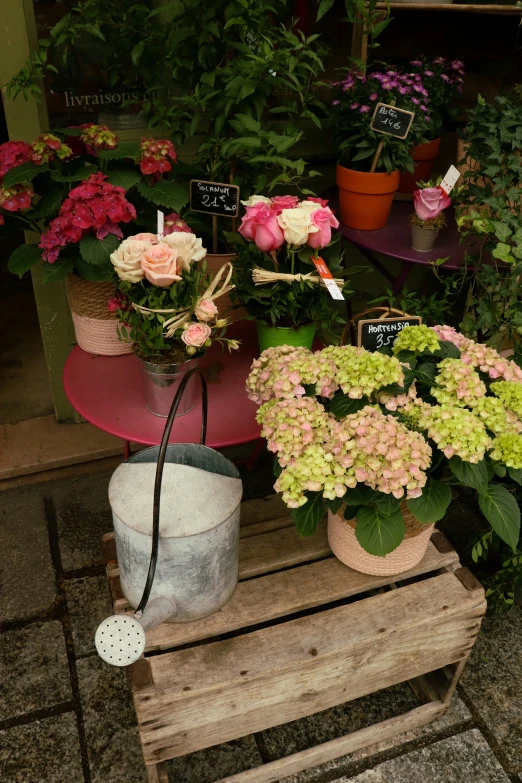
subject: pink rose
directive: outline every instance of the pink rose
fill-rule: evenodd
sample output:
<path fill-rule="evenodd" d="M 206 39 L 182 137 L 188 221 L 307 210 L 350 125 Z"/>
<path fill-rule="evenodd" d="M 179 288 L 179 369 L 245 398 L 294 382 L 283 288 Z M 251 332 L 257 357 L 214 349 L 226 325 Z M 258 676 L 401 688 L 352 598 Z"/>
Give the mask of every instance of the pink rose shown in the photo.
<path fill-rule="evenodd" d="M 270 207 L 263 203 L 258 203 L 251 207 L 246 207 L 246 212 L 241 225 L 238 231 L 244 238 L 253 240 L 258 248 L 263 252 L 270 252 L 280 247 L 284 241 L 284 235 L 278 222 L 277 217 L 277 209 Z"/>
<path fill-rule="evenodd" d="M 141 267 L 147 280 L 153 284 L 162 287 L 168 287 L 173 283 L 182 279 L 178 272 L 177 251 L 162 243 L 150 246 L 143 254 L 140 259 Z"/>
<path fill-rule="evenodd" d="M 121 308 L 121 301 L 116 297 L 114 297 L 107 301 L 107 308 L 109 312 L 113 313 L 119 311 Z"/>
<path fill-rule="evenodd" d="M 283 209 L 291 209 L 298 206 L 299 200 L 297 196 L 287 195 L 285 196 L 276 196 L 272 198 L 271 202 L 273 207 L 277 209 L 277 214 L 280 214 Z"/>
<path fill-rule="evenodd" d="M 209 321 L 216 317 L 218 314 L 218 309 L 214 302 L 210 299 L 202 299 L 196 304 L 195 308 L 194 313 L 197 319 L 204 322 Z"/>
<path fill-rule="evenodd" d="M 155 234 L 147 232 L 143 232 L 136 235 L 128 238 L 133 239 L 141 241 L 148 241 L 154 244 L 157 243 L 157 237 Z"/>
<path fill-rule="evenodd" d="M 326 208 L 328 205 L 328 200 L 317 197 L 308 196 L 306 201 L 308 201 L 320 204 L 321 208 Z"/>
<path fill-rule="evenodd" d="M 188 326 L 183 332 L 181 336 L 182 341 L 188 346 L 192 346 L 200 349 L 211 335 L 211 329 L 207 324 L 192 322 Z"/>
<path fill-rule="evenodd" d="M 445 209 L 451 204 L 451 200 L 439 187 L 433 187 L 414 191 L 414 206 L 417 216 L 424 221 L 436 218 Z"/>
<path fill-rule="evenodd" d="M 324 208 L 320 208 L 312 212 L 310 216 L 312 224 L 318 228 L 318 232 L 309 234 L 308 240 L 307 244 L 314 249 L 323 248 L 327 246 L 331 241 L 331 229 L 339 227 L 339 222 L 328 206 Z"/>

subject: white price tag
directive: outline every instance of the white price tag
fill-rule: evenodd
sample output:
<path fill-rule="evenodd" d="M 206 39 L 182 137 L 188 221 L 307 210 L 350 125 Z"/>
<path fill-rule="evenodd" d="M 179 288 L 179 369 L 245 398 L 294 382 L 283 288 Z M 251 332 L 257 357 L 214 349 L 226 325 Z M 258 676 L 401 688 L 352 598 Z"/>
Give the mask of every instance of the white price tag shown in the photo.
<path fill-rule="evenodd" d="M 457 168 L 452 164 L 439 186 L 448 196 L 458 180 L 461 175 Z"/>
<path fill-rule="evenodd" d="M 158 236 L 162 237 L 164 233 L 164 213 L 158 209 L 157 214 L 157 232 Z"/>
<path fill-rule="evenodd" d="M 327 266 L 322 258 L 311 258 L 319 274 L 332 298 L 338 300 L 344 300 L 344 297 Z"/>

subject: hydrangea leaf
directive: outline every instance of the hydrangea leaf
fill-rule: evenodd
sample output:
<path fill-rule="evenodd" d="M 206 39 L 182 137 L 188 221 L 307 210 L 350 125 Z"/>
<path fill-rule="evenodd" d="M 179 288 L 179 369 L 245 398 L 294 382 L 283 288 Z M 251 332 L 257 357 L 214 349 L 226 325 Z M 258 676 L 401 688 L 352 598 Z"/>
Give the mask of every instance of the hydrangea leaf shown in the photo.
<path fill-rule="evenodd" d="M 114 274 L 114 268 L 110 262 L 104 264 L 96 265 L 86 262 L 82 257 L 77 257 L 74 261 L 74 270 L 83 278 L 91 282 L 104 282 L 110 280 Z"/>
<path fill-rule="evenodd" d="M 480 492 L 484 491 L 488 484 L 488 473 L 486 463 L 484 459 L 475 464 L 466 462 L 459 457 L 455 455 L 448 462 L 450 468 L 453 473 L 460 482 L 465 485 L 473 488 Z"/>
<path fill-rule="evenodd" d="M 64 256 L 59 258 L 52 264 L 45 262 L 42 265 L 44 283 L 61 281 L 74 271 L 74 260 Z"/>
<path fill-rule="evenodd" d="M 119 245 L 121 241 L 118 237 L 111 233 L 103 239 L 97 239 L 95 236 L 89 235 L 82 238 L 79 244 L 80 253 L 84 261 L 89 264 L 98 266 L 110 263 L 110 255 Z"/>
<path fill-rule="evenodd" d="M 150 186 L 143 182 L 139 183 L 137 187 L 138 192 L 146 199 L 159 206 L 162 206 L 178 212 L 186 205 L 189 199 L 189 194 L 187 188 L 171 181 L 161 180 L 154 185 Z"/>
<path fill-rule="evenodd" d="M 349 397 L 341 391 L 338 391 L 330 401 L 329 404 L 329 409 L 333 412 L 337 419 L 341 420 L 348 415 L 357 412 L 369 404 L 368 398 L 364 397 L 360 399 L 353 399 Z"/>
<path fill-rule="evenodd" d="M 384 557 L 397 548 L 404 539 L 405 529 L 404 519 L 400 510 L 394 512 L 388 515 L 383 513 L 378 506 L 366 506 L 359 511 L 356 518 L 357 522 L 355 532 L 356 537 L 362 548 L 370 554 L 380 557 Z"/>
<path fill-rule="evenodd" d="M 307 492 L 308 502 L 296 509 L 292 509 L 291 514 L 297 529 L 300 536 L 304 537 L 312 535 L 316 532 L 319 523 L 323 517 L 325 512 L 324 499 L 323 501 L 322 492 Z"/>
<path fill-rule="evenodd" d="M 522 485 L 522 469 L 517 469 L 509 467 L 508 466 L 507 470 L 509 477 L 514 481 L 520 485 Z"/>
<path fill-rule="evenodd" d="M 451 488 L 445 483 L 429 478 L 428 478 L 421 496 L 407 501 L 408 507 L 412 514 L 423 524 L 431 524 L 443 518 L 452 499 L 452 495 Z"/>
<path fill-rule="evenodd" d="M 489 484 L 479 495 L 479 507 L 497 535 L 515 551 L 518 544 L 520 533 L 520 509 L 514 496 L 503 486 L 496 484 Z"/>
<path fill-rule="evenodd" d="M 129 168 L 116 168 L 107 172 L 108 180 L 112 185 L 121 187 L 126 191 L 138 184 L 141 180 L 141 173 L 137 170 Z"/>
<path fill-rule="evenodd" d="M 5 173 L 2 179 L 2 183 L 3 187 L 8 188 L 16 184 L 30 181 L 40 174 L 48 171 L 49 167 L 45 164 L 39 166 L 31 162 L 27 162 L 13 168 Z"/>
<path fill-rule="evenodd" d="M 35 264 L 42 261 L 41 250 L 36 244 L 31 244 L 29 245 L 23 244 L 14 251 L 9 258 L 8 263 L 8 268 L 11 273 L 17 275 L 21 278 L 25 272 L 26 272 Z"/>
<path fill-rule="evenodd" d="M 442 359 L 449 358 L 460 359 L 461 353 L 458 347 L 451 342 L 447 341 L 441 341 L 439 349 L 436 355 L 440 355 Z"/>
<path fill-rule="evenodd" d="M 126 158 L 135 160 L 139 157 L 140 151 L 140 143 L 129 141 L 127 142 L 118 142 L 117 146 L 113 149 L 105 150 L 101 150 L 98 152 L 100 159 L 108 159 L 113 160 Z"/>

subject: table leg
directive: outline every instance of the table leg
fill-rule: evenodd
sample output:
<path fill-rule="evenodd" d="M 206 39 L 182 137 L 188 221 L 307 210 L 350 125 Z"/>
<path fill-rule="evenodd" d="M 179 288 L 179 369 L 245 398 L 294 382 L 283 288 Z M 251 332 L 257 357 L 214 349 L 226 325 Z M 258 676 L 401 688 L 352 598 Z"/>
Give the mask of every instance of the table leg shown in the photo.
<path fill-rule="evenodd" d="M 396 297 L 402 290 L 406 281 L 406 280 L 410 273 L 413 265 L 409 262 L 403 261 L 402 269 L 399 275 L 394 282 L 393 287 L 393 293 Z"/>
<path fill-rule="evenodd" d="M 373 266 L 393 285 L 395 285 L 396 280 L 389 270 L 378 260 L 372 252 L 365 248 L 357 246 L 358 249 L 369 262 Z"/>
<path fill-rule="evenodd" d="M 251 457 L 247 460 L 246 464 L 247 470 L 253 470 L 257 461 L 257 460 L 261 453 L 264 447 L 265 441 L 260 439 L 257 442 Z"/>
<path fill-rule="evenodd" d="M 130 443 L 128 440 L 124 440 L 124 460 L 126 460 L 131 456 Z"/>

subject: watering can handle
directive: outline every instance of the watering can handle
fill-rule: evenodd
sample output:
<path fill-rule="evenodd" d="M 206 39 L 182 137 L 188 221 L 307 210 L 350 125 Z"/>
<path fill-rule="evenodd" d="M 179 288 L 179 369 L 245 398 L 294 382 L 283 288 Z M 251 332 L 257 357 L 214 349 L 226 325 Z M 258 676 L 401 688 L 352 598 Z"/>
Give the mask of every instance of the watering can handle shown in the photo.
<path fill-rule="evenodd" d="M 151 590 L 155 574 L 158 552 L 161 487 L 167 447 L 175 416 L 182 396 L 189 381 L 195 373 L 199 376 L 202 389 L 202 420 L 200 434 L 200 445 L 204 445 L 206 438 L 208 407 L 207 385 L 202 370 L 198 368 L 193 368 L 185 374 L 178 388 L 168 415 L 159 451 L 154 487 L 152 540 L 151 557 L 146 582 L 141 600 L 136 610 L 136 614 L 141 614 L 146 606 Z"/>

